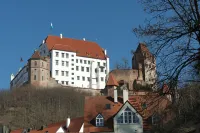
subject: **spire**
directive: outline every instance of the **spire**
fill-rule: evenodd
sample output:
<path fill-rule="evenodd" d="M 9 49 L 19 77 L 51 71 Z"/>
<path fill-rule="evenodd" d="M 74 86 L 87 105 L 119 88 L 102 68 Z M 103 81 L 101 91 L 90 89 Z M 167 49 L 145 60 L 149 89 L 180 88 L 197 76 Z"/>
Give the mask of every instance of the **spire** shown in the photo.
<path fill-rule="evenodd" d="M 106 86 L 119 86 L 118 82 L 116 80 L 112 74 L 110 72 L 108 80 L 106 84 Z"/>

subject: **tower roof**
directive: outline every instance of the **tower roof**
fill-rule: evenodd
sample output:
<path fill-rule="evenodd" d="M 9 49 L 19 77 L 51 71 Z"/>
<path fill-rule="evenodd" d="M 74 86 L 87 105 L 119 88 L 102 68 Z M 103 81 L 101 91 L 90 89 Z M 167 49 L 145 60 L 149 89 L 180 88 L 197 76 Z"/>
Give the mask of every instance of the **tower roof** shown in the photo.
<path fill-rule="evenodd" d="M 110 73 L 109 76 L 108 80 L 106 84 L 106 86 L 119 86 L 118 82 L 116 80 L 113 75 L 113 74 Z"/>
<path fill-rule="evenodd" d="M 36 59 L 41 58 L 40 53 L 37 51 L 35 51 L 31 57 L 31 59 Z"/>
<path fill-rule="evenodd" d="M 147 48 L 146 44 L 143 43 L 139 43 L 138 48 L 137 46 L 136 52 L 140 51 L 143 52 L 150 53 L 149 49 Z"/>

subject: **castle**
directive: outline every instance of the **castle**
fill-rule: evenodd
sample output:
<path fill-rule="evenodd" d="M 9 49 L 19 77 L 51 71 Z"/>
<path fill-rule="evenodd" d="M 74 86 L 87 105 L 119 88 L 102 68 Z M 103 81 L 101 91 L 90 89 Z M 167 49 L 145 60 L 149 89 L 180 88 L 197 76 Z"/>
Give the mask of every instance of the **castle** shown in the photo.
<path fill-rule="evenodd" d="M 134 87 L 134 84 L 139 84 L 145 86 L 145 85 L 149 85 L 155 89 L 156 89 L 156 84 L 155 86 L 156 78 L 156 62 L 155 58 L 151 52 L 150 52 L 145 44 L 141 43 L 140 42 L 136 50 L 133 55 L 132 60 L 132 69 L 117 69 L 113 70 L 110 72 L 115 78 L 119 84 L 119 85 L 123 85 L 125 84 L 128 86 L 129 90 L 133 90 L 137 88 Z"/>
<path fill-rule="evenodd" d="M 54 36 L 50 35 L 46 38 L 28 61 L 27 65 L 26 65 L 21 69 L 19 71 L 16 75 L 12 74 L 11 77 L 10 88 L 18 87 L 24 84 L 29 84 L 37 86 L 48 87 L 52 87 L 56 85 L 68 86 L 86 88 L 100 89 L 104 89 L 106 81 L 106 77 L 109 72 L 109 57 L 107 56 L 107 52 L 96 43 L 90 41 L 73 39 L 69 38 L 64 38 L 62 34 L 59 36 Z"/>
<path fill-rule="evenodd" d="M 115 77 L 120 86 L 126 84 L 130 90 L 137 89 L 133 86 L 136 84 L 144 85 L 151 85 L 151 87 L 155 87 L 156 75 L 156 63 L 155 58 L 150 52 L 145 44 L 140 43 L 137 48 L 133 55 L 132 62 L 132 69 L 115 69 L 110 72 L 109 64 L 109 58 L 107 54 L 106 50 L 102 49 L 97 43 L 84 40 L 80 40 L 67 38 L 63 38 L 61 33 L 60 37 L 56 36 L 48 36 L 42 43 L 39 47 L 33 54 L 26 65 L 21 69 L 19 71 L 16 75 L 12 74 L 11 76 L 10 89 L 15 88 L 25 84 L 30 84 L 35 86 L 46 87 L 54 87 L 59 85 L 76 87 L 85 88 L 100 89 L 104 89 L 107 81 L 108 75 L 110 73 Z"/>

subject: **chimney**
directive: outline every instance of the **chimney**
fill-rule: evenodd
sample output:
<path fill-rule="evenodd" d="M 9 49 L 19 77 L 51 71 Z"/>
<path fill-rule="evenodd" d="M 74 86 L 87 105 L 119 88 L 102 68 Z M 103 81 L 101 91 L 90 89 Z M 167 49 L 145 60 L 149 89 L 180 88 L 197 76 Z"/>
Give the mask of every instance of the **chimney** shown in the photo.
<path fill-rule="evenodd" d="M 128 99 L 128 89 L 126 88 L 127 89 L 123 89 L 123 102 L 125 103 Z"/>
<path fill-rule="evenodd" d="M 107 51 L 105 50 L 104 49 L 104 54 L 107 55 Z"/>
<path fill-rule="evenodd" d="M 63 36 L 61 32 L 60 36 L 61 40 Z"/>
<path fill-rule="evenodd" d="M 87 39 L 83 38 L 84 41 Z"/>
<path fill-rule="evenodd" d="M 118 101 L 118 96 L 116 86 L 114 89 L 114 103 L 117 103 Z"/>
<path fill-rule="evenodd" d="M 66 128 L 68 128 L 70 124 L 70 117 L 68 117 L 66 121 Z"/>

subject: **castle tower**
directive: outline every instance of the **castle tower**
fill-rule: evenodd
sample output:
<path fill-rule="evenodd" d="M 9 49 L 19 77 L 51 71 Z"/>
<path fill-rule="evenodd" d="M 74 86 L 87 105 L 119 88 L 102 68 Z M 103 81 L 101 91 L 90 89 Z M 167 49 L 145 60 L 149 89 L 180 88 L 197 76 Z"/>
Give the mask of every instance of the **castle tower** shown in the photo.
<path fill-rule="evenodd" d="M 114 90 L 116 90 L 117 86 L 119 86 L 118 82 L 116 80 L 112 74 L 109 74 L 108 80 L 106 84 L 106 88 L 105 88 L 107 96 L 109 96 L 114 97 Z"/>
<path fill-rule="evenodd" d="M 139 72 L 138 74 L 138 78 L 142 79 L 141 78 L 141 74 L 142 74 L 143 80 L 146 82 L 144 83 L 150 84 L 154 84 L 156 80 L 156 65 L 155 58 L 151 52 L 150 54 L 150 52 L 145 44 L 141 43 L 140 42 L 132 58 L 132 67 L 133 69 L 137 69 Z M 142 72 L 140 72 L 141 69 Z"/>
<path fill-rule="evenodd" d="M 41 54 L 37 51 L 35 51 L 31 58 L 28 60 L 29 70 L 29 83 L 32 85 L 36 86 L 47 87 L 49 79 L 50 79 L 50 61 L 49 57 L 43 57 L 39 55 Z"/>

